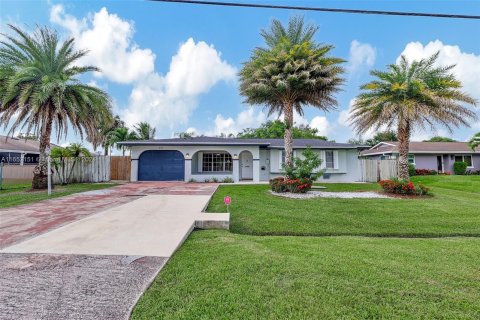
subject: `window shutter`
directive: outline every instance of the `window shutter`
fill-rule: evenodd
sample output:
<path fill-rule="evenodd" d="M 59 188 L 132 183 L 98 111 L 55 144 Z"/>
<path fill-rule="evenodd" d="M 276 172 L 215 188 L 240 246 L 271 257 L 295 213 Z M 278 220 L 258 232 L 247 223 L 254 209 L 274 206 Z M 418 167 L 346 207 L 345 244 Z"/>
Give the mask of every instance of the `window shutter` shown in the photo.
<path fill-rule="evenodd" d="M 326 157 L 325 152 L 326 151 L 322 150 L 320 152 L 320 158 L 322 161 L 321 165 L 321 169 L 325 169 L 326 167 Z"/>
<path fill-rule="evenodd" d="M 339 169 L 339 161 L 338 152 L 336 149 L 333 153 L 334 163 L 334 169 Z"/>
<path fill-rule="evenodd" d="M 203 152 L 198 152 L 198 172 L 203 172 Z"/>

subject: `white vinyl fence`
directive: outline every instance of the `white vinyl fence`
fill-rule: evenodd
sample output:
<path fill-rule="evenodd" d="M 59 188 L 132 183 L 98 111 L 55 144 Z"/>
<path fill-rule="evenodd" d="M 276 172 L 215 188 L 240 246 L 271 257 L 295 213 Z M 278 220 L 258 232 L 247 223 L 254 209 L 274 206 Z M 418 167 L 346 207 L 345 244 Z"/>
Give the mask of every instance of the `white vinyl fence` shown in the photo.
<path fill-rule="evenodd" d="M 398 160 L 391 159 L 387 160 L 377 160 L 363 159 L 359 159 L 362 175 L 361 181 L 366 182 L 376 182 L 382 180 L 398 177 Z"/>
<path fill-rule="evenodd" d="M 54 163 L 57 160 L 52 160 L 53 180 L 56 185 L 69 178 L 69 182 L 74 183 L 97 182 L 103 182 L 110 181 L 111 174 L 110 167 L 111 169 L 110 156 L 95 156 L 93 157 L 85 157 L 74 159 L 72 158 L 64 159 L 65 167 L 58 166 L 58 172 L 56 169 Z M 2 165 L 1 172 L 3 180 L 32 180 L 33 176 L 33 171 L 36 165 Z"/>
<path fill-rule="evenodd" d="M 93 156 L 95 157 L 69 158 L 64 160 L 65 166 L 63 170 L 61 166 L 59 166 L 58 171 L 54 169 L 54 183 L 60 183 L 64 180 L 70 177 L 69 181 L 70 183 L 99 182 L 103 182 L 110 181 L 110 156 Z M 54 168 L 53 163 L 51 168 Z"/>

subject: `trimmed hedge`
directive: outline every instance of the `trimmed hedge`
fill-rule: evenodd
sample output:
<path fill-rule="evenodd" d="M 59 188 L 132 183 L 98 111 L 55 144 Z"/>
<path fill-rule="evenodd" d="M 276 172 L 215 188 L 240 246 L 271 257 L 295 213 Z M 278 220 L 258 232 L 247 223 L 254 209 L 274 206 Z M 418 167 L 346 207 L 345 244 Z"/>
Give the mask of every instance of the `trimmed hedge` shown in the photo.
<path fill-rule="evenodd" d="M 380 180 L 379 184 L 385 192 L 397 194 L 410 195 L 415 195 L 419 196 L 428 194 L 429 188 L 421 184 L 415 185 L 410 181 L 399 179 L 393 179 L 389 180 Z"/>
<path fill-rule="evenodd" d="M 286 192 L 297 193 L 306 193 L 311 189 L 312 185 L 312 180 L 307 178 L 301 179 L 288 179 L 282 177 L 274 178 L 269 181 L 272 192 L 282 193 Z"/>
<path fill-rule="evenodd" d="M 467 164 L 466 162 L 455 162 L 453 165 L 453 170 L 456 175 L 464 175 L 466 174 Z"/>

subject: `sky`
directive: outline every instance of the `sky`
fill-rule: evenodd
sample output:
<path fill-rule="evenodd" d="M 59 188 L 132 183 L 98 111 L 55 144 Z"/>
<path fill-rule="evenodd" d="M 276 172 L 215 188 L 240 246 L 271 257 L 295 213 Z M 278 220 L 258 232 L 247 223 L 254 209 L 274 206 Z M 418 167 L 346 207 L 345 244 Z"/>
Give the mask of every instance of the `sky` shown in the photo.
<path fill-rule="evenodd" d="M 114 111 L 130 126 L 141 121 L 147 121 L 157 129 L 156 138 L 169 138 L 179 132 L 189 131 L 198 134 L 213 135 L 236 133 L 245 128 L 257 127 L 268 119 L 262 105 L 245 105 L 238 89 L 238 72 L 255 47 L 264 45 L 259 32 L 270 25 L 273 18 L 287 23 L 291 16 L 303 15 L 306 22 L 320 26 L 315 41 L 333 45 L 332 55 L 345 59 L 346 83 L 337 97 L 339 103 L 336 110 L 326 113 L 312 107 L 305 108 L 305 116 L 295 115 L 296 124 L 308 124 L 318 129 L 318 133 L 338 142 L 358 137 L 348 123 L 349 108 L 360 91 L 360 85 L 371 80 L 370 69 L 383 69 L 404 54 L 410 59 L 419 59 L 440 51 L 439 64 L 457 66 L 452 70 L 464 86 L 464 91 L 480 101 L 480 20 L 443 19 L 420 17 L 404 17 L 313 12 L 290 10 L 205 6 L 145 1 L 0 1 L 0 32 L 10 32 L 6 24 L 14 24 L 31 31 L 39 24 L 54 27 L 65 39 L 73 35 L 78 49 L 89 49 L 89 54 L 79 63 L 94 65 L 100 68 L 102 72 L 81 77 L 83 82 L 100 87 L 110 94 L 114 103 Z M 410 11 L 480 15 L 480 1 L 379 1 L 249 1 L 243 2 L 272 3 L 286 5 L 401 11 Z M 451 133 L 439 125 L 435 131 L 415 130 L 412 140 L 423 140 L 435 135 L 448 136 L 464 142 L 480 129 L 480 120 L 472 123 L 470 128 L 462 127 Z M 79 137 L 70 133 L 58 143 L 65 144 L 79 141 Z M 362 137 L 367 138 L 374 133 L 370 132 Z M 480 107 L 475 112 L 480 116 Z"/>

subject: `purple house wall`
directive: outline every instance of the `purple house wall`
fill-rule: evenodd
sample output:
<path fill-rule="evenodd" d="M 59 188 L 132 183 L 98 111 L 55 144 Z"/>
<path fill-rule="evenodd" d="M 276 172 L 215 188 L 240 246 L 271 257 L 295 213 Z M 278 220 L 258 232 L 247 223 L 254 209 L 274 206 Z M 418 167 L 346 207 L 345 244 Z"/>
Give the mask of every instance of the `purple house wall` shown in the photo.
<path fill-rule="evenodd" d="M 448 154 L 439 155 L 433 154 L 434 155 L 424 154 L 415 154 L 415 169 L 426 169 L 439 171 L 437 156 L 441 156 L 443 161 L 443 172 L 453 173 L 454 155 Z M 475 171 L 480 170 L 480 154 L 472 154 L 472 160 L 473 168 L 467 168 L 467 170 Z M 382 156 L 380 155 L 375 155 L 367 157 L 370 159 L 375 160 L 380 160 Z"/>

